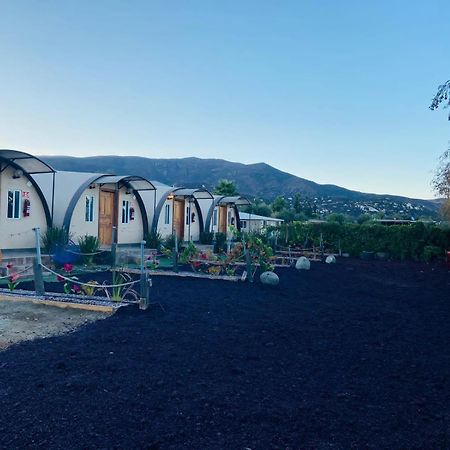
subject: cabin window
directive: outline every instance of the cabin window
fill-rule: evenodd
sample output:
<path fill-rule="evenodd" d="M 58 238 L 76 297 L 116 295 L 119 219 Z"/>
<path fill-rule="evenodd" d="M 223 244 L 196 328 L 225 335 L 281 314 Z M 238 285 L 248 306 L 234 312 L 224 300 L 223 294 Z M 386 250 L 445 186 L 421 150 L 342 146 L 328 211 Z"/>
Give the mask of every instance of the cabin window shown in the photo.
<path fill-rule="evenodd" d="M 218 217 L 217 209 L 214 209 L 213 214 L 213 226 L 217 226 L 217 215 Z"/>
<path fill-rule="evenodd" d="M 170 205 L 168 204 L 166 205 L 165 206 L 165 216 L 164 223 L 166 224 L 170 224 Z"/>
<path fill-rule="evenodd" d="M 186 209 L 186 225 L 189 225 L 190 215 L 190 206 L 187 206 Z"/>
<path fill-rule="evenodd" d="M 17 190 L 10 190 L 9 189 L 8 194 L 8 195 L 7 218 L 14 219 L 20 219 L 21 203 L 21 191 Z"/>
<path fill-rule="evenodd" d="M 94 220 L 94 197 L 92 196 L 86 196 L 85 201 L 85 221 L 88 222 L 93 222 Z"/>
<path fill-rule="evenodd" d="M 122 203 L 122 221 L 121 219 L 122 224 L 128 224 L 130 219 L 130 202 L 127 200 L 123 200 Z"/>
<path fill-rule="evenodd" d="M 241 221 L 241 228 L 247 228 L 247 222 L 244 220 L 245 221 Z"/>
<path fill-rule="evenodd" d="M 229 210 L 227 214 L 227 221 L 228 225 L 232 224 L 232 212 Z"/>

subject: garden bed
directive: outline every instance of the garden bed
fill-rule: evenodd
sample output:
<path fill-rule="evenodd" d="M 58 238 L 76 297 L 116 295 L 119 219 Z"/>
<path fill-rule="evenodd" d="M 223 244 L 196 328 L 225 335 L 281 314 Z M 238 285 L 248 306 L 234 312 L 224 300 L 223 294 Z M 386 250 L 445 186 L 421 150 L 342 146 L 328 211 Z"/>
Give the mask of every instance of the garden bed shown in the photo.
<path fill-rule="evenodd" d="M 107 319 L 90 324 L 73 334 L 20 344 L 0 353 L 0 442 L 4 448 L 115 448 L 182 449 L 271 449 L 449 448 L 450 444 L 450 275 L 444 266 L 340 259 L 336 265 L 313 263 L 310 271 L 299 272 L 294 269 L 279 269 L 280 286 L 270 288 L 258 283 L 235 283 L 189 278 L 154 277 L 151 299 L 165 308 L 154 307 L 144 312 L 135 307 L 123 308 Z"/>

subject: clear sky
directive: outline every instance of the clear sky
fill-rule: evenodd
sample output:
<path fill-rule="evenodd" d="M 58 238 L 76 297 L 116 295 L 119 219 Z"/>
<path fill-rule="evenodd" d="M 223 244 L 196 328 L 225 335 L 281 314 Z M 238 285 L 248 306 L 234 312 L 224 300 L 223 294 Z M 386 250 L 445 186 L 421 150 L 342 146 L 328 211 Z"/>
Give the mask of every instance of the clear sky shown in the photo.
<path fill-rule="evenodd" d="M 448 148 L 450 129 L 446 110 L 431 111 L 427 108 L 438 85 L 450 78 L 450 1 L 284 0 L 165 1 L 0 0 L 0 148 L 12 148 L 38 155 L 66 155 L 81 156 L 107 154 L 177 157 L 221 158 L 245 163 L 266 162 L 280 169 L 320 183 L 331 183 L 362 191 L 432 198 L 430 182 L 439 155 Z"/>

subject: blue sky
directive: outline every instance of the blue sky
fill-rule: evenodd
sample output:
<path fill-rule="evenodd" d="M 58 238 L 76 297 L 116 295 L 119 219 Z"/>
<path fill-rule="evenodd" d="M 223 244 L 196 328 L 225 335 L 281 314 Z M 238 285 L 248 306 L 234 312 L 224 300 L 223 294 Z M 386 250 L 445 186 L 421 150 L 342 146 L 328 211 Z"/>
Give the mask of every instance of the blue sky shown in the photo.
<path fill-rule="evenodd" d="M 362 191 L 432 198 L 430 182 L 439 155 L 447 149 L 450 133 L 447 111 L 427 109 L 437 86 L 450 78 L 450 2 L 446 1 L 210 1 L 64 1 L 0 0 L 0 148 L 13 148 L 39 155 L 50 154 L 82 156 L 106 154 L 137 155 L 152 157 L 186 157 L 220 158 L 246 163 L 265 162 L 280 169 L 320 183 L 331 183 Z"/>

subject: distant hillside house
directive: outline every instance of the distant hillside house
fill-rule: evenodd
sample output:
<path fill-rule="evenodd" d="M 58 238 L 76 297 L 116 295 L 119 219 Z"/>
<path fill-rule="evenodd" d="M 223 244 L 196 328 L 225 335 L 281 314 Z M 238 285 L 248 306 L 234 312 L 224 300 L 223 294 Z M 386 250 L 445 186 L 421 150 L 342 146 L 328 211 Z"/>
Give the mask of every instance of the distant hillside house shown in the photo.
<path fill-rule="evenodd" d="M 35 247 L 35 234 L 32 228 L 40 228 L 42 232 L 46 231 L 47 227 L 51 225 L 51 211 L 52 199 L 48 203 L 32 175 L 39 174 L 46 175 L 51 182 L 55 173 L 53 169 L 41 160 L 27 153 L 13 150 L 0 150 L 0 250 L 30 249 Z"/>
<path fill-rule="evenodd" d="M 240 212 L 239 214 L 241 227 L 241 231 L 246 232 L 259 231 L 266 227 L 271 226 L 280 226 L 285 220 L 281 219 L 269 217 L 248 213 Z"/>

